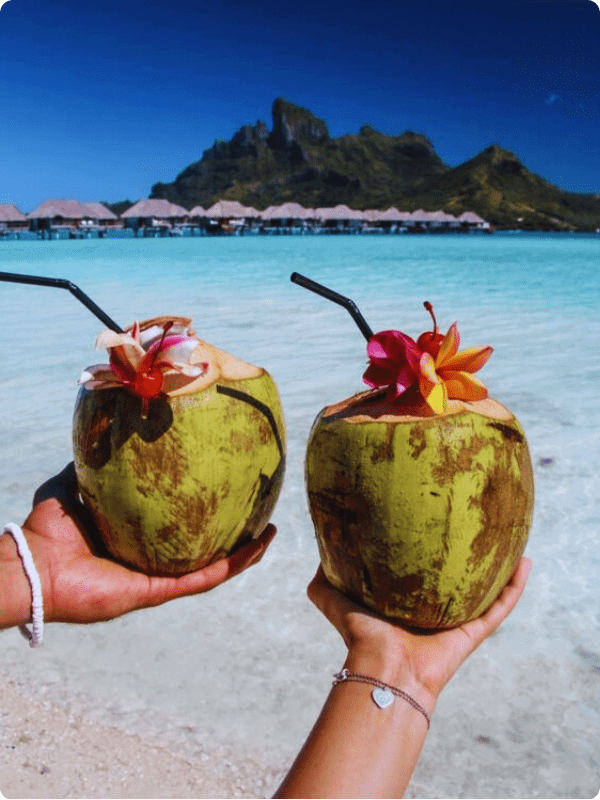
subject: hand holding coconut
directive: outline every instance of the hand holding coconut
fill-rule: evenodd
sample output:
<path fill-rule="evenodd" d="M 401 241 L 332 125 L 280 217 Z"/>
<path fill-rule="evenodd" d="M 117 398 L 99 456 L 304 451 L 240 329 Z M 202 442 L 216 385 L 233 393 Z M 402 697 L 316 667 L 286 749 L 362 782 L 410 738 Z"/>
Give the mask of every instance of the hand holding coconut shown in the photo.
<path fill-rule="evenodd" d="M 109 349 L 109 363 L 91 366 L 83 373 L 73 421 L 74 462 L 79 493 L 95 522 L 112 557 L 149 575 L 181 575 L 195 571 L 227 557 L 261 534 L 267 524 L 281 490 L 285 466 L 285 432 L 282 410 L 276 386 L 268 373 L 198 339 L 187 317 L 160 317 L 132 325 L 126 332 L 76 285 L 67 279 L 0 272 L 0 281 L 67 289 L 108 327 L 97 339 L 97 347 Z"/>
<path fill-rule="evenodd" d="M 489 396 L 485 385 L 473 374 L 483 367 L 492 353 L 492 347 L 472 347 L 459 352 L 460 338 L 456 323 L 442 336 L 430 303 L 424 303 L 433 320 L 433 330 L 421 334 L 416 341 L 401 331 L 388 330 L 372 335 L 352 303 L 309 281 L 309 288 L 347 307 L 368 340 L 369 365 L 362 378 L 372 389 L 322 409 L 310 432 L 306 458 L 306 485 L 324 573 L 332 585 L 376 612 L 415 628 L 447 629 L 477 618 L 490 607 L 514 572 L 527 542 L 533 511 L 533 473 L 525 433 L 511 411 Z"/>
<path fill-rule="evenodd" d="M 357 605 L 331 585 L 320 567 L 308 590 L 308 596 L 339 632 L 349 649 L 344 667 L 351 675 L 374 676 L 393 687 L 401 687 L 422 709 L 421 713 L 403 699 L 394 700 L 392 694 L 382 703 L 369 683 L 342 680 L 336 683 L 309 737 L 278 792 L 276 797 L 402 797 L 414 771 L 427 731 L 426 717 L 432 714 L 440 692 L 465 660 L 511 613 L 523 592 L 531 566 L 530 560 L 523 558 L 503 591 L 486 613 L 477 619 L 453 629 L 431 633 L 410 631 Z"/>
<path fill-rule="evenodd" d="M 46 621 L 88 623 L 108 620 L 137 609 L 158 605 L 178 597 L 206 592 L 253 565 L 258 563 L 275 534 L 275 528 L 269 524 L 260 536 L 237 550 L 233 555 L 220 559 L 199 570 L 180 577 L 150 577 L 109 558 L 101 538 L 89 513 L 79 500 L 75 473 L 72 462 L 58 475 L 48 481 L 37 490 L 32 511 L 22 527 L 41 579 Z M 11 537 L 0 537 L 0 574 L 6 586 L 0 611 L 0 629 L 29 621 L 31 613 L 31 593 Z"/>

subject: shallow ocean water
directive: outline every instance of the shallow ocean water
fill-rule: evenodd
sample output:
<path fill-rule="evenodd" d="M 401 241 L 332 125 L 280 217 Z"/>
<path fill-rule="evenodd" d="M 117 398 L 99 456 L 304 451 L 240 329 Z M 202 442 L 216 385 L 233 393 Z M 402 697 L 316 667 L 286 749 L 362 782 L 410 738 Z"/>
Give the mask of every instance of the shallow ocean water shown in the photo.
<path fill-rule="evenodd" d="M 600 339 L 600 236 L 497 234 L 488 236 L 270 237 L 261 238 L 6 242 L 0 245 L 0 270 L 70 278 L 120 324 L 162 313 L 189 314 L 203 338 L 269 370 L 280 388 L 288 434 L 288 463 L 283 492 L 273 518 L 280 532 L 261 564 L 212 592 L 93 626 L 49 625 L 43 649 L 31 652 L 14 629 L 0 634 L 0 669 L 88 718 L 171 742 L 194 755 L 210 740 L 270 751 L 280 763 L 290 763 L 315 719 L 345 652 L 337 634 L 305 600 L 305 588 L 317 565 L 318 555 L 304 493 L 302 457 L 311 423 L 321 407 L 361 390 L 366 343 L 347 311 L 289 282 L 290 272 L 300 272 L 354 299 L 373 330 L 396 328 L 415 336 L 430 326 L 421 302 L 431 300 L 443 331 L 457 319 L 463 346 L 491 343 L 496 351 L 481 374 L 492 395 L 515 411 L 526 432 L 535 469 L 536 507 L 527 554 L 534 559 L 534 573 L 516 613 L 463 667 L 442 696 L 410 792 L 424 797 L 589 797 L 600 789 L 598 738 L 600 731 L 600 606 L 598 601 L 600 502 L 600 374 L 597 343 Z M 104 359 L 92 346 L 101 324 L 65 290 L 1 284 L 0 415 L 3 455 L 0 471 L 0 520 L 20 522 L 28 512 L 34 489 L 71 459 L 71 417 L 81 368 Z"/>

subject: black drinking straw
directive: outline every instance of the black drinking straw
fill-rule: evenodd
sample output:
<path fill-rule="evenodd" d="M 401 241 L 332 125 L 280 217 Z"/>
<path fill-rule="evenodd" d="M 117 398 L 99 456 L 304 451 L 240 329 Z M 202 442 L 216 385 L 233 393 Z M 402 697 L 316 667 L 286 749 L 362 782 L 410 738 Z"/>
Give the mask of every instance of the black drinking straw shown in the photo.
<path fill-rule="evenodd" d="M 373 332 L 356 305 L 352 300 L 294 271 L 290 277 L 291 281 L 323 297 L 344 307 L 350 314 L 356 323 L 364 337 L 368 341 L 372 338 Z"/>
<path fill-rule="evenodd" d="M 18 274 L 14 273 L 0 272 L 0 281 L 52 287 L 67 289 L 100 320 L 109 328 L 118 333 L 123 333 L 123 330 L 75 284 L 68 280 L 64 279 Z"/>

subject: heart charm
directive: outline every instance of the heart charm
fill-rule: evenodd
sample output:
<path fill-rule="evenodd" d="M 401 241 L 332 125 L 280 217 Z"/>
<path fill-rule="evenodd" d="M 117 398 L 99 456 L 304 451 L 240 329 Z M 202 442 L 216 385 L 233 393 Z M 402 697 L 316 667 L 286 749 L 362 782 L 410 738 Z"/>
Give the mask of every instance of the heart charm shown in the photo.
<path fill-rule="evenodd" d="M 379 708 L 384 709 L 388 708 L 394 701 L 394 697 L 391 691 L 387 689 L 377 687 L 373 689 L 371 695 L 373 700 Z"/>

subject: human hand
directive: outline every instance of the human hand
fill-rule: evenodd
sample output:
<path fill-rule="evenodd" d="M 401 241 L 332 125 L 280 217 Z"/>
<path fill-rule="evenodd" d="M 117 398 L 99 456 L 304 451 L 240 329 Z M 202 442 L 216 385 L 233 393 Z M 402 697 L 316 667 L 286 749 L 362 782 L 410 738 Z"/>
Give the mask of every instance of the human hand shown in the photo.
<path fill-rule="evenodd" d="M 229 557 L 221 559 L 195 572 L 175 577 L 151 577 L 113 560 L 105 549 L 90 514 L 79 500 L 74 467 L 72 462 L 59 474 L 41 486 L 34 495 L 34 507 L 23 526 L 42 584 L 45 621 L 88 623 L 111 619 L 136 609 L 158 605 L 175 598 L 208 591 L 259 561 L 276 533 L 274 526 L 268 525 L 260 537 L 243 546 Z"/>
<path fill-rule="evenodd" d="M 392 683 L 407 675 L 424 689 L 434 704 L 442 689 L 470 654 L 490 635 L 495 631 L 514 608 L 523 592 L 532 564 L 529 558 L 522 558 L 513 576 L 490 608 L 479 618 L 452 629 L 432 632 L 409 629 L 386 619 L 353 602 L 329 583 L 320 566 L 308 589 L 309 598 L 338 630 L 349 649 L 349 663 L 352 669 L 373 669 L 372 676 Z"/>

